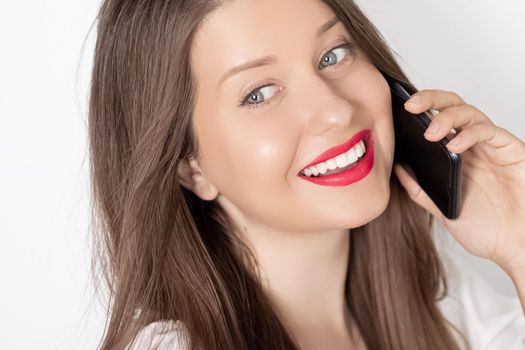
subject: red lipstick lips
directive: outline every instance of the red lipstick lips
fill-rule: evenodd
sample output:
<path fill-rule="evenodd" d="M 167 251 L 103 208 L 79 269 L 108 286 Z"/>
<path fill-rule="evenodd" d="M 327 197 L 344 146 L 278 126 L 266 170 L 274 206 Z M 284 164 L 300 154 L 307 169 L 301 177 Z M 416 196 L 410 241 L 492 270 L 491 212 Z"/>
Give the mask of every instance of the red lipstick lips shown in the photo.
<path fill-rule="evenodd" d="M 373 135 L 370 129 L 366 129 L 356 134 L 348 141 L 343 144 L 334 147 L 323 153 L 308 165 L 305 168 L 327 160 L 347 151 L 362 139 L 364 143 L 366 150 L 365 154 L 351 167 L 341 172 L 327 175 L 313 176 L 308 176 L 298 173 L 299 177 L 315 184 L 325 186 L 345 186 L 358 181 L 367 176 L 374 166 L 374 144 Z"/>
<path fill-rule="evenodd" d="M 350 139 L 344 143 L 333 147 L 324 152 L 303 168 L 301 171 L 313 165 L 323 162 L 327 160 L 335 157 L 347 151 L 353 147 L 357 143 L 361 140 L 368 134 L 371 132 L 371 129 L 365 129 L 355 134 L 351 139 Z"/>

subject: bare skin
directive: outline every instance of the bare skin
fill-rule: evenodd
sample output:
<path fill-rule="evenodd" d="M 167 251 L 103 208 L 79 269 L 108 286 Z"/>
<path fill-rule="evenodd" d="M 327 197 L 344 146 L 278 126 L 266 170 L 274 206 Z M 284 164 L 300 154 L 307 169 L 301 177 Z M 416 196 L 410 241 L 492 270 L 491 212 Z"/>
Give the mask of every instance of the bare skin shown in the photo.
<path fill-rule="evenodd" d="M 387 82 L 356 45 L 352 50 L 341 48 L 328 50 L 353 39 L 342 23 L 337 24 L 317 38 L 317 29 L 336 15 L 319 0 L 239 0 L 229 3 L 208 17 L 197 33 L 192 47 L 191 62 L 198 85 L 193 121 L 200 148 L 199 159 L 181 163 L 179 167 L 180 183 L 204 200 L 216 200 L 232 218 L 242 233 L 241 237 L 252 249 L 262 269 L 263 283 L 277 306 L 279 314 L 293 333 L 303 349 L 327 348 L 332 349 L 364 348 L 349 326 L 349 314 L 344 300 L 344 285 L 349 252 L 349 236 L 351 229 L 371 221 L 383 212 L 389 200 L 389 180 L 392 168 L 394 144 L 390 91 Z M 297 173 L 322 152 L 345 141 L 366 127 L 372 129 L 374 140 L 374 168 L 364 179 L 344 187 L 319 186 L 298 177 Z M 266 55 L 276 55 L 278 63 L 246 70 L 221 81 L 223 74 L 236 65 Z M 248 93 L 246 106 L 238 108 L 239 100 Z M 255 110 L 250 105 L 268 103 Z M 256 85 L 272 84 L 255 91 Z"/>

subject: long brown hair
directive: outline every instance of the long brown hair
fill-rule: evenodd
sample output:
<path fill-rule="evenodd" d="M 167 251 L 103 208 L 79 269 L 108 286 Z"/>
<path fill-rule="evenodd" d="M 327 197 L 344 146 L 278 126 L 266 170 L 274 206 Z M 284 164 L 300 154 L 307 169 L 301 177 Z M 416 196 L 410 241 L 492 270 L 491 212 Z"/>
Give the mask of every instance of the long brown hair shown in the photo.
<path fill-rule="evenodd" d="M 237 237 L 233 223 L 215 200 L 204 201 L 179 184 L 176 170 L 180 160 L 199 157 L 198 144 L 192 128 L 192 110 L 196 83 L 190 65 L 190 53 L 193 36 L 205 17 L 225 3 L 217 0 L 105 0 L 98 15 L 97 35 L 89 103 L 89 139 L 92 200 L 92 223 L 94 246 L 92 271 L 99 282 L 105 280 L 109 291 L 108 321 L 99 349 L 122 349 L 135 338 L 139 330 L 152 322 L 162 320 L 180 320 L 185 326 L 194 349 L 298 349 L 298 345 L 282 323 L 259 282 L 253 257 Z M 360 227 L 352 228 L 346 285 L 346 298 L 352 317 L 369 349 L 459 349 L 448 322 L 435 304 L 448 293 L 444 270 L 431 236 L 432 216 L 410 200 L 394 175 L 390 177 L 390 203 L 379 217 Z M 342 21 L 358 45 L 382 74 L 399 81 L 410 94 L 416 91 L 398 65 L 380 33 L 351 0 L 323 0 Z"/>

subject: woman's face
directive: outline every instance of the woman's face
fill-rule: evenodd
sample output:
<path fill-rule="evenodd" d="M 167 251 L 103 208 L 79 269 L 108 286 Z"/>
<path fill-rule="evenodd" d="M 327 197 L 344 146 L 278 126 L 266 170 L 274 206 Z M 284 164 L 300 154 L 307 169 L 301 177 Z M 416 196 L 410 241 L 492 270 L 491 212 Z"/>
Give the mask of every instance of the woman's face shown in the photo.
<path fill-rule="evenodd" d="M 235 211 L 251 224 L 288 232 L 331 230 L 355 227 L 367 223 L 383 212 L 389 200 L 389 181 L 393 159 L 394 139 L 389 86 L 381 74 L 356 46 L 350 50 L 343 47 L 325 51 L 353 40 L 341 21 L 317 36 L 318 28 L 336 16 L 328 6 L 318 0 L 292 0 L 240 1 L 236 0 L 222 7 L 207 18 L 195 36 L 190 60 L 198 83 L 193 122 L 200 149 L 199 171 L 219 195 L 218 201 L 230 212 Z M 373 169 L 361 180 L 345 186 L 322 186 L 306 180 L 298 175 L 301 170 L 327 149 L 345 142 L 364 129 L 371 129 L 374 145 Z M 230 75 L 226 74 L 232 67 L 268 55 L 274 55 L 276 61 Z"/>

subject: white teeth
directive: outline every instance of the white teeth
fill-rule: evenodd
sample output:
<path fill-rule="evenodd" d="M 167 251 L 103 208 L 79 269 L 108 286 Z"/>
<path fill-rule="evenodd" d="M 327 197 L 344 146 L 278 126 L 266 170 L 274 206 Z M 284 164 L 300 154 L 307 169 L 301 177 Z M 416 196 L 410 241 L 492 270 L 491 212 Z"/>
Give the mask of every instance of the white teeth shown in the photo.
<path fill-rule="evenodd" d="M 326 162 L 327 164 L 327 168 L 330 170 L 332 170 L 338 167 L 338 165 L 336 163 L 335 159 L 330 159 Z"/>
<path fill-rule="evenodd" d="M 349 162 L 350 164 L 356 162 L 358 158 L 356 150 L 356 146 L 354 146 L 354 147 L 345 153 L 349 160 Z"/>
<path fill-rule="evenodd" d="M 319 173 L 319 169 L 318 171 L 317 167 L 311 167 L 313 168 L 305 169 L 305 175 L 309 176 L 313 174 L 315 176 L 317 176 Z M 311 173 L 309 174 L 307 174 L 307 173 L 308 170 L 308 173 Z"/>
<path fill-rule="evenodd" d="M 324 163 L 321 163 L 315 166 L 319 169 L 320 174 L 325 174 L 328 169 L 327 167 L 327 163 L 326 162 L 322 162 Z"/>
<path fill-rule="evenodd" d="M 350 162 L 347 155 L 345 153 L 338 155 L 335 159 L 337 166 L 337 167 L 341 168 L 346 166 L 351 163 Z"/>
<path fill-rule="evenodd" d="M 320 174 L 325 174 L 328 169 L 332 170 L 336 168 L 342 168 L 357 161 L 359 156 L 360 158 L 366 152 L 365 143 L 361 140 L 348 151 L 335 157 L 328 160 L 309 167 L 303 170 L 304 175 L 309 176 L 316 176 Z"/>
<path fill-rule="evenodd" d="M 365 147 L 363 141 L 359 141 L 355 150 L 358 157 L 360 157 L 364 154 L 365 150 Z"/>

